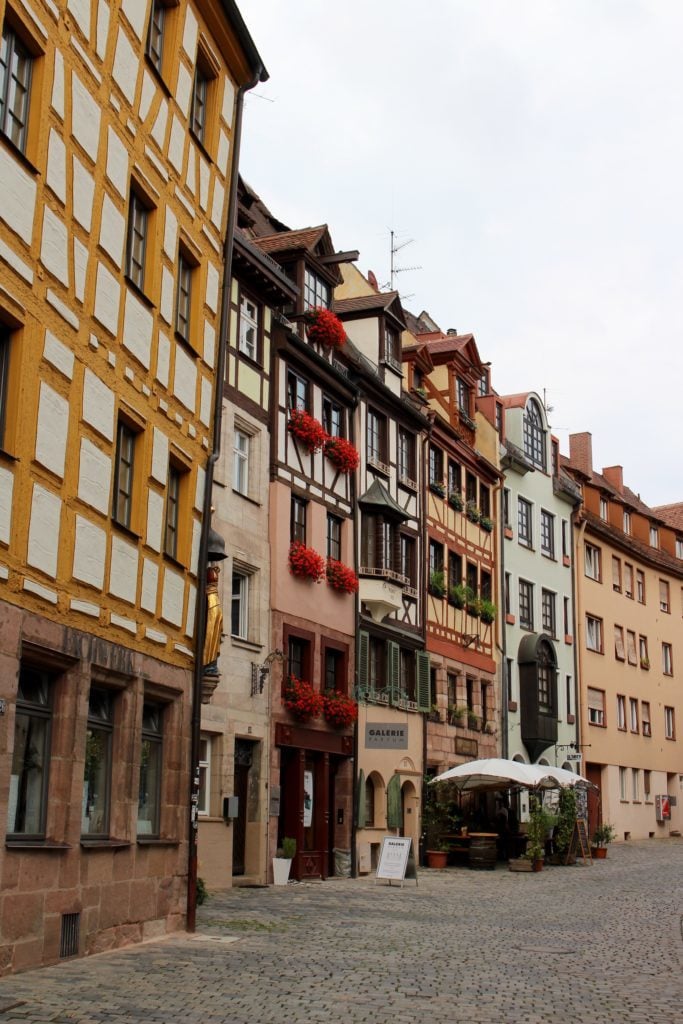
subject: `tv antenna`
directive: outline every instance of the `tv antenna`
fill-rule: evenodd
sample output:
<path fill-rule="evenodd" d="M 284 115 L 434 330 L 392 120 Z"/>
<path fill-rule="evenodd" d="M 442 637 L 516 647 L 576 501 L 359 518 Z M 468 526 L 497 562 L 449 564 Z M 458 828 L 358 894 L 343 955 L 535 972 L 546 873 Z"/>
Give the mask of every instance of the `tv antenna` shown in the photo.
<path fill-rule="evenodd" d="M 390 290 L 394 291 L 395 280 L 395 276 L 400 273 L 422 269 L 421 265 L 402 267 L 395 266 L 395 255 L 409 245 L 413 243 L 414 239 L 409 239 L 401 243 L 396 243 L 394 230 L 390 228 L 390 237 L 391 241 L 390 254 L 390 280 L 389 284 Z"/>

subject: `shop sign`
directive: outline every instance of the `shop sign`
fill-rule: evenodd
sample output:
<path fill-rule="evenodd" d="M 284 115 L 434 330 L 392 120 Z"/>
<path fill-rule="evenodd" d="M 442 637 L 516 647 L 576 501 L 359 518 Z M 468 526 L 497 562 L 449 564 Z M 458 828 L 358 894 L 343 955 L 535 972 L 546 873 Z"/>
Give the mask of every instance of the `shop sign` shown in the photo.
<path fill-rule="evenodd" d="M 376 723 L 365 723 L 365 749 L 408 749 L 408 724 Z"/>
<path fill-rule="evenodd" d="M 455 741 L 455 753 L 465 755 L 465 756 L 476 757 L 478 752 L 478 741 L 469 738 L 456 736 Z"/>
<path fill-rule="evenodd" d="M 411 852 L 412 839 L 406 837 L 384 837 L 375 878 L 402 880 L 406 877 L 417 877 L 411 874 L 406 875 L 406 870 L 409 865 L 409 856 Z"/>

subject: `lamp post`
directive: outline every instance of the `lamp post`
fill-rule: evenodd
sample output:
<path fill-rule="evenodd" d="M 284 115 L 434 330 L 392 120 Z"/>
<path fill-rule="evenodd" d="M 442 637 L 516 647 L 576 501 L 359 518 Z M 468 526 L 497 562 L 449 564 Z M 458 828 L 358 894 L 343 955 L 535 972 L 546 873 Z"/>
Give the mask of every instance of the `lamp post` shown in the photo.
<path fill-rule="evenodd" d="M 218 593 L 219 563 L 227 558 L 224 538 L 210 526 L 203 532 L 199 563 L 200 583 L 196 622 L 197 632 L 192 701 L 191 757 L 188 870 L 187 915 L 187 931 L 194 932 L 196 924 L 198 850 L 198 810 L 200 777 L 199 756 L 201 732 L 201 703 L 208 703 L 220 679 L 217 662 L 220 650 L 223 620 L 221 601 Z"/>

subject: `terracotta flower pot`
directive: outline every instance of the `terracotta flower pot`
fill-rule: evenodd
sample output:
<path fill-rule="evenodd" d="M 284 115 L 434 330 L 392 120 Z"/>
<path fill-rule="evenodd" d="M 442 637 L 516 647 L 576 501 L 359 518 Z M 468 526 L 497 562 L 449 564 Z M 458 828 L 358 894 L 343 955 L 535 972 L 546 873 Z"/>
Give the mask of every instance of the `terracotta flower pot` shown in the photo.
<path fill-rule="evenodd" d="M 428 868 L 442 869 L 447 866 L 447 851 L 426 850 L 427 864 Z"/>
<path fill-rule="evenodd" d="M 591 854 L 594 859 L 606 859 L 607 853 L 607 848 L 603 846 L 604 847 L 591 847 Z"/>

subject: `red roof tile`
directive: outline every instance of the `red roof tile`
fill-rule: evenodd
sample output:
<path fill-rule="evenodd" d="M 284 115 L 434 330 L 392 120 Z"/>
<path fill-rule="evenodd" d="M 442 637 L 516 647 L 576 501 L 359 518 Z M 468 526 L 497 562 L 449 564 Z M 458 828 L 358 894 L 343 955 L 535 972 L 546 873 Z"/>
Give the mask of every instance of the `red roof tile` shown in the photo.
<path fill-rule="evenodd" d="M 296 230 L 283 232 L 254 239 L 254 244 L 266 252 L 280 252 L 290 250 L 306 249 L 310 250 L 314 248 L 327 230 L 327 225 L 322 225 Z"/>
<path fill-rule="evenodd" d="M 660 506 L 652 508 L 652 511 L 664 521 L 668 525 L 675 530 L 683 532 L 683 502 L 679 502 Z"/>

